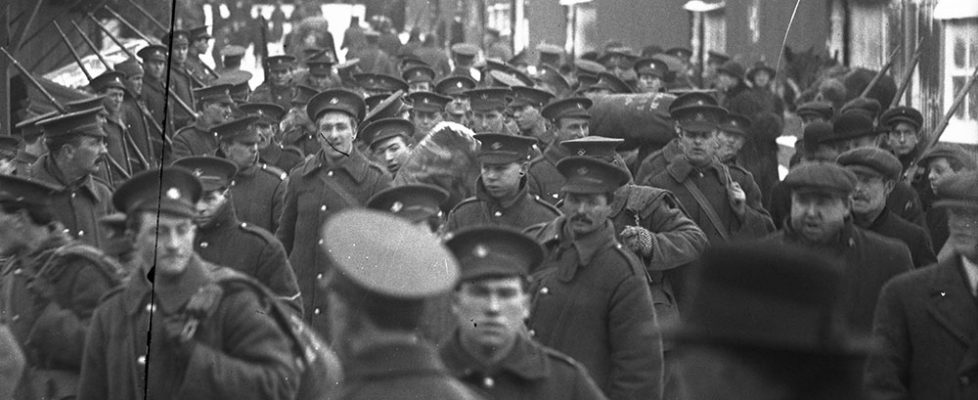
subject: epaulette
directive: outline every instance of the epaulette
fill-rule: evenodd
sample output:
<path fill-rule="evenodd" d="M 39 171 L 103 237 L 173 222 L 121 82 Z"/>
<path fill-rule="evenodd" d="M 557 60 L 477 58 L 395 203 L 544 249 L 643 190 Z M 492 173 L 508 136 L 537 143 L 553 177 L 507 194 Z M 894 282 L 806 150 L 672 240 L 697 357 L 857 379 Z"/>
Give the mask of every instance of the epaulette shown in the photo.
<path fill-rule="evenodd" d="M 243 231 L 260 237 L 266 242 L 272 242 L 273 240 L 277 240 L 272 234 L 265 229 L 255 225 L 244 222 L 240 222 L 238 225 L 238 228 Z"/>
<path fill-rule="evenodd" d="M 453 214 L 454 213 L 464 205 L 471 203 L 476 203 L 480 201 L 477 197 L 473 196 L 464 199 L 460 201 L 449 211 L 449 215 Z"/>
<path fill-rule="evenodd" d="M 304 157 L 302 150 L 295 146 L 289 145 L 281 145 L 281 149 L 283 152 L 290 153 L 294 154 L 300 158 L 300 159 Z"/>
<path fill-rule="evenodd" d="M 542 222 L 537 224 L 531 225 L 523 229 L 524 234 L 531 237 L 536 238 L 539 234 L 550 222 Z"/>
<path fill-rule="evenodd" d="M 539 163 L 541 160 L 545 160 L 545 159 L 542 153 L 540 155 L 535 157 L 531 159 L 528 163 L 529 166 L 532 166 Z"/>
<path fill-rule="evenodd" d="M 545 201 L 538 195 L 531 195 L 531 198 L 537 203 L 544 206 L 548 209 L 552 211 L 558 216 L 564 215 L 557 207 L 552 204 Z"/>
<path fill-rule="evenodd" d="M 585 367 L 579 362 L 575 360 L 571 357 L 561 352 L 551 348 L 541 345 L 542 350 L 546 356 L 551 359 L 571 367 L 576 370 L 585 370 Z"/>
<path fill-rule="evenodd" d="M 727 164 L 728 168 L 732 171 L 737 171 L 743 174 L 748 177 L 752 180 L 754 179 L 752 173 L 742 166 L 737 164 Z"/>
<path fill-rule="evenodd" d="M 265 163 L 261 163 L 260 170 L 270 174 L 277 177 L 280 181 L 284 181 L 289 175 L 283 170 L 277 167 Z"/>
<path fill-rule="evenodd" d="M 648 283 L 651 283 L 651 277 L 642 263 L 633 252 L 627 249 L 620 243 L 616 243 L 611 247 L 627 261 L 631 270 L 634 275 L 644 276 Z"/>

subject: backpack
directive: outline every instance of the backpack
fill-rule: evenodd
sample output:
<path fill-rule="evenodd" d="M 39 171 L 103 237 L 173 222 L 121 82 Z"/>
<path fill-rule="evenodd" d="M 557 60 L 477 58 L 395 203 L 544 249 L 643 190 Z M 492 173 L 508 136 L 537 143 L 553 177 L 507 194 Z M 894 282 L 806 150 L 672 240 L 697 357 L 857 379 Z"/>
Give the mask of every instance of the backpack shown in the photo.
<path fill-rule="evenodd" d="M 215 271 L 216 283 L 225 294 L 243 290 L 249 290 L 258 295 L 259 300 L 268 313 L 291 341 L 293 354 L 300 371 L 298 388 L 294 400 L 327 400 L 335 397 L 342 378 L 342 370 L 337 356 L 317 334 L 279 298 L 263 285 L 251 277 L 227 268 L 220 268 Z M 187 304 L 193 304 L 196 300 L 192 297 Z M 197 323 L 190 317 L 193 324 Z"/>

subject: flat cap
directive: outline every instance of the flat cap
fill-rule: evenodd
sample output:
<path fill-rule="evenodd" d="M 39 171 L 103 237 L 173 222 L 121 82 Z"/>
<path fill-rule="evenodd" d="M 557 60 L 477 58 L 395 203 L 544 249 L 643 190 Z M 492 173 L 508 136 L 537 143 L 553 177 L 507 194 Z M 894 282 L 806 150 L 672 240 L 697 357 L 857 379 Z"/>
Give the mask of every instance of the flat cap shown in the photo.
<path fill-rule="evenodd" d="M 367 208 L 391 213 L 412 222 L 417 223 L 440 214 L 442 204 L 449 198 L 449 193 L 440 187 L 428 184 L 409 184 L 387 188 L 372 196 L 366 203 Z"/>
<path fill-rule="evenodd" d="M 745 69 L 743 65 L 738 62 L 730 60 L 724 63 L 719 67 L 717 68 L 717 72 L 729 75 L 735 78 L 743 79 L 745 75 Z"/>
<path fill-rule="evenodd" d="M 836 162 L 842 166 L 846 167 L 855 173 L 868 173 L 872 175 L 877 175 L 889 180 L 899 180 L 902 170 L 902 165 L 899 160 L 891 153 L 885 150 L 875 147 L 861 147 L 846 151 L 838 156 Z"/>
<path fill-rule="evenodd" d="M 291 104 L 294 106 L 299 106 L 308 104 L 310 99 L 319 93 L 317 89 L 310 87 L 306 85 L 296 85 L 291 100 Z"/>
<path fill-rule="evenodd" d="M 483 88 L 475 89 L 464 92 L 464 94 L 469 100 L 472 111 L 487 111 L 495 109 L 505 109 L 511 99 L 512 93 L 508 88 L 497 88 Z"/>
<path fill-rule="evenodd" d="M 596 76 L 599 72 L 606 72 L 607 70 L 603 65 L 597 62 L 589 60 L 583 59 L 577 59 L 574 63 L 575 69 L 578 74 L 587 74 Z"/>
<path fill-rule="evenodd" d="M 478 53 L 480 49 L 476 46 L 471 44 L 465 43 L 458 43 L 451 46 L 451 53 L 455 56 L 470 58 L 474 58 Z"/>
<path fill-rule="evenodd" d="M 405 97 L 408 103 L 415 110 L 431 112 L 443 112 L 446 105 L 453 99 L 436 93 L 425 91 L 419 91 L 407 94 Z"/>
<path fill-rule="evenodd" d="M 748 80 L 753 80 L 755 74 L 762 71 L 767 72 L 770 78 L 773 79 L 776 75 L 776 71 L 771 67 L 762 61 L 758 61 L 754 66 L 747 71 L 746 76 Z"/>
<path fill-rule="evenodd" d="M 385 74 L 361 73 L 353 76 L 358 85 L 363 88 L 370 91 L 377 91 L 391 93 L 399 90 L 407 92 L 409 88 L 408 83 L 397 77 Z"/>
<path fill-rule="evenodd" d="M 15 157 L 19 149 L 22 140 L 18 137 L 6 135 L 0 135 L 0 158 L 11 158 Z"/>
<path fill-rule="evenodd" d="M 319 93 L 310 99 L 306 108 L 308 117 L 314 122 L 317 121 L 322 114 L 329 111 L 336 111 L 345 113 L 355 118 L 358 122 L 362 120 L 366 111 L 366 105 L 362 97 L 358 94 L 349 90 L 339 89 L 331 89 Z"/>
<path fill-rule="evenodd" d="M 424 82 L 433 82 L 436 77 L 436 72 L 430 67 L 426 65 L 415 65 L 403 70 L 401 75 L 404 81 L 409 83 Z"/>
<path fill-rule="evenodd" d="M 453 233 L 445 243 L 457 259 L 461 270 L 461 281 L 468 281 L 486 278 L 503 277 L 526 276 L 542 262 L 544 253 L 540 245 L 534 240 L 517 230 L 507 227 L 494 227 L 484 226 L 469 228 Z"/>
<path fill-rule="evenodd" d="M 933 205 L 936 207 L 948 207 L 959 208 L 978 209 L 978 171 L 964 171 L 941 179 L 938 183 L 936 193 L 940 199 Z"/>
<path fill-rule="evenodd" d="M 125 75 L 117 71 L 107 71 L 90 80 L 89 86 L 96 92 L 99 93 L 109 88 L 113 88 L 122 90 L 126 90 L 126 86 L 123 82 Z"/>
<path fill-rule="evenodd" d="M 623 139 L 598 136 L 588 136 L 583 138 L 567 140 L 560 142 L 561 145 L 569 150 L 571 154 L 596 158 L 611 163 L 617 155 L 616 150 L 624 141 Z"/>
<path fill-rule="evenodd" d="M 607 90 L 612 94 L 626 94 L 634 92 L 628 84 L 613 74 L 606 72 L 602 72 L 598 74 L 598 82 L 592 85 L 588 89 L 588 91 L 602 89 Z"/>
<path fill-rule="evenodd" d="M 673 47 L 666 50 L 662 53 L 681 59 L 689 59 L 692 55 L 692 50 L 686 47 L 678 46 L 677 47 Z"/>
<path fill-rule="evenodd" d="M 815 116 L 820 117 L 826 121 L 831 121 L 834 115 L 834 108 L 831 102 L 815 101 L 803 103 L 797 107 L 796 112 L 800 117 L 807 116 Z"/>
<path fill-rule="evenodd" d="M 415 128 L 413 123 L 403 118 L 381 118 L 368 123 L 361 128 L 358 137 L 360 139 L 370 147 L 382 141 L 395 137 L 412 138 L 415 132 Z"/>
<path fill-rule="evenodd" d="M 659 60 L 663 62 L 667 65 L 670 72 L 665 79 L 668 81 L 673 81 L 675 72 L 681 70 L 684 66 L 683 61 L 679 58 L 675 56 L 665 53 L 660 53 L 650 56 L 653 58 Z"/>
<path fill-rule="evenodd" d="M 435 91 L 440 94 L 448 96 L 460 96 L 465 92 L 473 89 L 477 86 L 477 82 L 472 78 L 464 76 L 449 76 L 442 79 L 435 84 Z"/>
<path fill-rule="evenodd" d="M 661 79 L 665 79 L 666 75 L 669 71 L 668 65 L 663 61 L 650 57 L 648 58 L 643 58 L 635 61 L 633 68 L 638 76 L 649 75 L 657 77 Z"/>
<path fill-rule="evenodd" d="M 58 188 L 43 182 L 34 180 L 30 180 L 17 176 L 0 174 L 0 204 L 7 204 L 12 203 L 42 206 L 49 206 L 52 195 Z"/>
<path fill-rule="evenodd" d="M 875 135 L 878 133 L 874 128 L 873 121 L 865 112 L 844 112 L 833 121 L 834 140 L 853 139 L 870 135 Z"/>
<path fill-rule="evenodd" d="M 697 132 L 711 132 L 718 128 L 723 118 L 727 115 L 727 111 L 721 107 L 709 105 L 692 105 L 676 108 L 671 110 L 670 114 L 683 130 Z"/>
<path fill-rule="evenodd" d="M 191 218 L 197 214 L 196 205 L 202 194 L 201 182 L 188 170 L 178 167 L 167 167 L 160 169 L 146 170 L 135 175 L 119 187 L 112 196 L 112 203 L 116 209 L 130 216 L 137 212 L 157 212 L 173 216 Z"/>
<path fill-rule="evenodd" d="M 203 193 L 229 188 L 238 169 L 234 163 L 226 159 L 210 156 L 193 156 L 181 158 L 173 162 L 173 167 L 180 167 L 189 171 L 200 181 Z"/>
<path fill-rule="evenodd" d="M 550 55 L 556 55 L 558 56 L 563 54 L 564 50 L 560 46 L 553 44 L 545 43 L 541 43 L 535 48 L 542 56 L 543 54 Z"/>
<path fill-rule="evenodd" d="M 749 117 L 741 114 L 729 113 L 722 117 L 718 126 L 721 131 L 737 134 L 748 138 L 752 121 Z"/>
<path fill-rule="evenodd" d="M 448 250 L 438 239 L 411 222 L 381 211 L 358 208 L 341 210 L 327 220 L 321 231 L 322 247 L 334 266 L 337 274 L 328 285 L 339 290 L 377 296 L 391 300 L 423 300 L 446 292 L 453 288 L 460 276 L 457 262 Z"/>
<path fill-rule="evenodd" d="M 850 171 L 835 163 L 823 162 L 802 163 L 792 169 L 784 179 L 784 183 L 793 191 L 809 191 L 825 193 L 848 195 L 852 193 L 855 188 L 856 176 Z"/>
<path fill-rule="evenodd" d="M 245 103 L 239 105 L 239 109 L 246 114 L 258 117 L 257 122 L 261 122 L 274 124 L 278 124 L 285 115 L 287 110 L 277 104 L 271 103 Z"/>
<path fill-rule="evenodd" d="M 871 98 L 857 97 L 845 103 L 840 110 L 840 114 L 859 113 L 866 116 L 871 120 L 875 120 L 880 114 L 882 107 L 878 100 Z"/>
<path fill-rule="evenodd" d="M 39 121 L 37 125 L 43 129 L 45 137 L 50 138 L 71 135 L 84 135 L 102 138 L 107 136 L 103 129 L 100 114 L 104 113 L 104 108 L 100 106 L 86 110 L 72 112 Z"/>
<path fill-rule="evenodd" d="M 140 63 L 134 59 L 131 58 L 119 63 L 114 64 L 115 71 L 121 73 L 125 78 L 129 78 L 137 76 L 141 76 L 144 74 L 144 70 Z"/>
<path fill-rule="evenodd" d="M 188 30 L 191 40 L 195 41 L 206 38 L 209 39 L 213 37 L 208 33 L 208 25 L 203 26 L 195 27 Z"/>
<path fill-rule="evenodd" d="M 137 52 L 137 56 L 141 58 L 145 62 L 153 61 L 166 62 L 167 60 L 167 48 L 161 45 L 151 44 L 147 46 L 142 48 Z"/>
<path fill-rule="evenodd" d="M 803 131 L 803 141 L 805 144 L 806 148 L 813 150 L 817 145 L 833 141 L 835 136 L 832 124 L 824 121 L 818 121 L 806 125 Z"/>
<path fill-rule="evenodd" d="M 609 193 L 613 192 L 629 181 L 628 172 L 610 163 L 586 156 L 569 156 L 558 162 L 556 166 L 561 175 L 565 177 L 565 182 L 561 188 L 561 192 L 590 194 L 601 193 Z"/>
<path fill-rule="evenodd" d="M 220 55 L 226 59 L 231 58 L 242 58 L 246 52 L 246 48 L 236 45 L 227 45 L 220 50 Z"/>
<path fill-rule="evenodd" d="M 491 164 L 503 164 L 524 162 L 529 161 L 531 154 L 533 145 L 537 143 L 536 139 L 528 137 L 495 133 L 481 133 L 474 136 L 481 144 L 477 157 L 481 162 Z"/>
<path fill-rule="evenodd" d="M 561 118 L 591 118 L 588 111 L 593 104 L 590 99 L 582 97 L 572 97 L 551 102 L 541 109 L 541 115 L 551 121 L 556 121 Z"/>
<path fill-rule="evenodd" d="M 510 88 L 512 92 L 513 99 L 509 106 L 513 107 L 529 105 L 539 109 L 549 102 L 554 98 L 553 94 L 546 91 L 535 88 L 524 86 L 514 86 Z"/>
<path fill-rule="evenodd" d="M 218 102 L 226 104 L 233 104 L 234 100 L 230 96 L 231 85 L 227 84 L 218 84 L 197 89 L 193 91 L 194 99 L 199 103 L 209 103 Z"/>
<path fill-rule="evenodd" d="M 923 116 L 917 109 L 905 106 L 899 106 L 888 109 L 880 117 L 880 124 L 889 127 L 893 127 L 898 123 L 902 122 L 910 124 L 916 129 L 920 129 L 923 122 Z"/>
<path fill-rule="evenodd" d="M 634 62 L 638 57 L 631 53 L 629 49 L 614 48 L 607 51 L 598 58 L 597 62 L 608 68 L 613 66 L 625 69 L 632 68 Z"/>
<path fill-rule="evenodd" d="M 288 55 L 269 56 L 265 61 L 265 65 L 271 70 L 288 70 L 294 67 L 296 60 L 294 56 Z"/>
<path fill-rule="evenodd" d="M 943 142 L 939 142 L 922 155 L 918 165 L 927 166 L 933 160 L 939 158 L 945 158 L 950 161 L 953 160 L 962 165 L 963 169 L 970 170 L 978 169 L 978 163 L 973 156 L 969 155 L 960 145 L 952 143 Z"/>
<path fill-rule="evenodd" d="M 243 117 L 215 125 L 210 129 L 213 134 L 219 138 L 221 142 L 240 141 L 246 143 L 251 143 L 258 142 L 260 138 L 256 130 L 251 126 L 258 120 L 257 116 L 249 114 Z"/>

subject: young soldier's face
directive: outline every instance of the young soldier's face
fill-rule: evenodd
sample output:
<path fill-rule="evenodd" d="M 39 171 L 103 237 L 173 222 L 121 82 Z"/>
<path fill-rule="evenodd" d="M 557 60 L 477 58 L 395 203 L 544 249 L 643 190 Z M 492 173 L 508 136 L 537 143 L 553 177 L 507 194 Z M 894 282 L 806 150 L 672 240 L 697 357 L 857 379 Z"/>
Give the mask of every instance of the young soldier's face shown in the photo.
<path fill-rule="evenodd" d="M 234 140 L 222 143 L 222 151 L 227 159 L 237 165 L 239 169 L 249 167 L 255 164 L 258 159 L 258 141 L 250 139 L 244 140 Z"/>
<path fill-rule="evenodd" d="M 353 141 L 355 138 L 355 127 L 351 116 L 342 112 L 327 112 L 321 116 L 317 122 L 317 127 L 318 133 L 317 137 L 321 147 L 329 158 L 333 158 L 344 157 L 350 154 L 353 148 Z"/>
<path fill-rule="evenodd" d="M 145 212 L 140 215 L 142 219 L 135 237 L 135 250 L 142 259 L 144 268 L 156 265 L 156 272 L 159 276 L 173 278 L 178 276 L 186 270 L 189 261 L 194 253 L 195 227 L 191 218 L 179 217 L 151 212 Z"/>
<path fill-rule="evenodd" d="M 395 174 L 404 163 L 410 154 L 410 148 L 405 142 L 404 138 L 400 136 L 396 136 L 379 142 L 371 148 L 374 158 L 388 169 L 388 173 Z"/>
<path fill-rule="evenodd" d="M 504 122 L 503 113 L 498 110 L 493 110 L 483 111 L 472 111 L 470 126 L 473 131 L 479 133 L 502 133 L 503 131 Z"/>
<path fill-rule="evenodd" d="M 460 331 L 460 338 L 467 348 L 483 349 L 491 354 L 496 350 L 507 347 L 515 341 L 523 327 L 523 322 L 529 315 L 529 298 L 524 291 L 521 278 L 515 277 L 488 278 L 461 283 L 453 298 L 452 310 L 457 320 Z"/>
<path fill-rule="evenodd" d="M 443 121 L 442 113 L 435 111 L 414 110 L 412 113 L 412 121 L 415 125 L 418 131 L 424 134 L 426 134 L 431 131 L 434 126 L 439 122 Z"/>
<path fill-rule="evenodd" d="M 717 136 L 717 131 L 703 132 L 699 132 L 682 130 L 680 141 L 684 154 L 689 161 L 695 165 L 703 165 L 712 161 L 716 155 L 718 147 Z"/>
<path fill-rule="evenodd" d="M 568 140 L 584 138 L 589 135 L 589 125 L 590 119 L 584 118 L 564 117 L 566 118 L 560 118 L 557 123 L 556 139 L 558 143 Z"/>
<path fill-rule="evenodd" d="M 519 189 L 520 182 L 527 169 L 526 164 L 513 162 L 500 164 L 490 163 L 483 163 L 481 167 L 481 177 L 486 190 L 492 198 L 501 199 L 508 198 L 517 192 Z"/>

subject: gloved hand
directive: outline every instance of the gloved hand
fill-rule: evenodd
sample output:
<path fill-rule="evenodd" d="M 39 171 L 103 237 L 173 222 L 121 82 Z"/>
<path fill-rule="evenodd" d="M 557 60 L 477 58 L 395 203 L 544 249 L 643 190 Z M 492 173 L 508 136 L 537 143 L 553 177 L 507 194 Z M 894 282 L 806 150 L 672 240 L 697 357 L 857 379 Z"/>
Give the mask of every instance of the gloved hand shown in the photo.
<path fill-rule="evenodd" d="M 623 244 L 637 255 L 641 257 L 649 257 L 652 252 L 652 233 L 648 230 L 639 226 L 626 226 L 620 235 Z"/>

